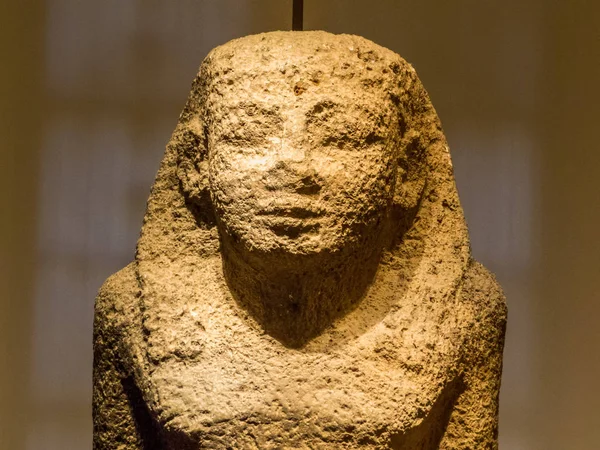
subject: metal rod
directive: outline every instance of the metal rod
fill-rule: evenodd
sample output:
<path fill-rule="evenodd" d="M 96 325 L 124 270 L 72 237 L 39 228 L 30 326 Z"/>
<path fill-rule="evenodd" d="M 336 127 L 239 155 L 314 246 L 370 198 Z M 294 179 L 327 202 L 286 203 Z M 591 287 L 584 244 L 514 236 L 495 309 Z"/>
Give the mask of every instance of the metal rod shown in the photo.
<path fill-rule="evenodd" d="M 293 0 L 293 14 L 292 31 L 303 31 L 303 6 L 304 0 Z"/>

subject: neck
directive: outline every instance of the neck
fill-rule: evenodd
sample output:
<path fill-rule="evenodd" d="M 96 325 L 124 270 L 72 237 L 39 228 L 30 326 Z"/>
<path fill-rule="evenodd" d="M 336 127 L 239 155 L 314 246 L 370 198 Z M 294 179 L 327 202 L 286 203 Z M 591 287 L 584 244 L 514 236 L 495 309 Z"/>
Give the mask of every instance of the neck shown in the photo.
<path fill-rule="evenodd" d="M 333 253 L 321 253 L 313 255 L 257 254 L 245 251 L 226 239 L 222 239 L 223 268 L 227 282 L 238 304 L 248 311 L 266 332 L 287 346 L 295 348 L 300 347 L 319 334 L 337 318 L 351 310 L 363 295 L 374 276 L 378 265 L 382 246 L 367 242 L 355 249 L 346 249 Z"/>

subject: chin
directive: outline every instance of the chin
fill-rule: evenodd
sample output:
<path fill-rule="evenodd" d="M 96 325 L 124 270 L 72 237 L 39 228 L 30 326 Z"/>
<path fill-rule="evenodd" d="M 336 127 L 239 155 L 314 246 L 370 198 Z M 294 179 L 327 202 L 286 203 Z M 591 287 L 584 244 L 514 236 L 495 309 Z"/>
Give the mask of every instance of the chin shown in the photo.
<path fill-rule="evenodd" d="M 356 251 L 362 241 L 357 235 L 350 238 L 340 239 L 340 235 L 335 233 L 310 233 L 293 237 L 278 235 L 268 230 L 261 230 L 262 236 L 253 235 L 250 239 L 241 238 L 238 242 L 249 253 L 265 258 L 269 258 L 272 264 L 278 264 L 306 258 L 319 260 L 320 257 L 329 258 L 349 252 Z"/>

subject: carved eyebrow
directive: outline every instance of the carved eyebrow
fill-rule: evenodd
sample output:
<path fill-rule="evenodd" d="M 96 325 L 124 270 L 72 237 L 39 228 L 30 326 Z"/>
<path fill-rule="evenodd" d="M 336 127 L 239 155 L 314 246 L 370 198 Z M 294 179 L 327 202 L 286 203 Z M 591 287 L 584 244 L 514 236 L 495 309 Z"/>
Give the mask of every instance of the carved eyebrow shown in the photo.
<path fill-rule="evenodd" d="M 306 113 L 307 123 L 310 123 L 319 120 L 334 118 L 337 119 L 347 119 L 348 115 L 348 110 L 351 109 L 355 111 L 360 110 L 368 115 L 368 117 L 374 117 L 378 115 L 378 110 L 367 104 L 349 104 L 345 105 L 340 103 L 329 100 L 322 100 L 313 105 Z"/>
<path fill-rule="evenodd" d="M 279 110 L 280 112 L 280 107 L 276 105 L 266 105 L 258 103 L 253 102 L 243 101 L 244 102 L 239 102 L 231 106 L 229 110 L 240 110 L 244 112 L 249 116 L 261 115 L 280 117 Z"/>
<path fill-rule="evenodd" d="M 343 106 L 338 103 L 330 100 L 321 100 L 313 105 L 306 113 L 306 117 L 324 116 L 328 116 L 335 111 L 341 110 Z"/>

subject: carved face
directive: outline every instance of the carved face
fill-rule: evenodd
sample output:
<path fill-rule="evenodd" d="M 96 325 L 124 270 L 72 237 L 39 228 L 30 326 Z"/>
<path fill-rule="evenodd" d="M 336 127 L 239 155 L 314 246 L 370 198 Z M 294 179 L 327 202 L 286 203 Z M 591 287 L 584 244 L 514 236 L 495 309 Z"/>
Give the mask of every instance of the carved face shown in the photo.
<path fill-rule="evenodd" d="M 278 72 L 266 71 L 261 75 L 236 83 L 222 82 L 223 89 L 212 89 L 220 95 L 211 101 L 207 118 L 210 189 L 221 232 L 226 233 L 248 250 L 266 252 L 279 250 L 294 254 L 312 254 L 324 251 L 333 251 L 361 243 L 365 235 L 375 233 L 382 223 L 393 197 L 398 136 L 397 120 L 391 103 L 381 91 L 361 92 L 359 84 L 348 81 L 316 79 L 298 75 L 291 77 Z"/>

